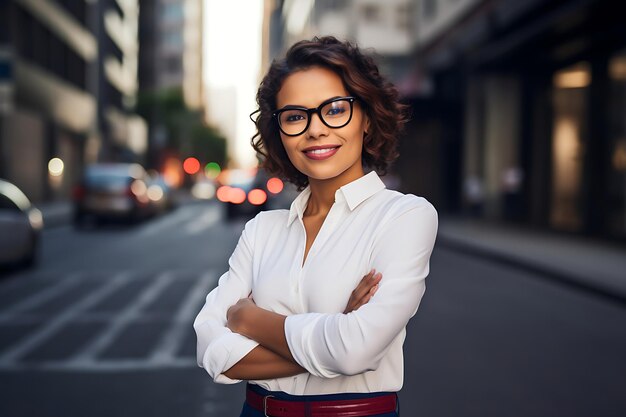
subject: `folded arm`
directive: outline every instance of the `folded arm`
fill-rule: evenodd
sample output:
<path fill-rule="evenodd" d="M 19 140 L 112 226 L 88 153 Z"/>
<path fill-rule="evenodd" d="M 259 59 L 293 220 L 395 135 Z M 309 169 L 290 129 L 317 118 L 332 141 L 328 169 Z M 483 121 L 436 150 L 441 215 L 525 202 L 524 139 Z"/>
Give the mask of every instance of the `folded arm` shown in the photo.
<path fill-rule="evenodd" d="M 276 378 L 296 375 L 308 371 L 295 361 L 290 351 L 285 337 L 284 326 L 286 316 L 257 307 L 252 298 L 248 297 L 240 300 L 227 311 L 228 326 L 232 331 L 250 338 L 260 344 L 225 373 L 227 377 L 235 379 L 261 379 Z M 362 279 L 349 298 L 344 314 L 351 313 L 367 303 L 377 291 L 382 275 L 373 269 Z"/>
<path fill-rule="evenodd" d="M 424 280 L 429 271 L 429 260 L 434 244 L 437 228 L 437 214 L 432 206 L 426 203 L 408 211 L 389 223 L 375 245 L 371 261 L 385 274 L 378 293 L 365 305 L 347 314 L 330 314 L 312 313 L 298 314 L 287 317 L 250 305 L 251 301 L 240 301 L 244 305 L 241 323 L 228 323 L 231 328 L 257 342 L 286 359 L 297 363 L 313 375 L 328 378 L 344 375 L 353 375 L 376 369 L 394 339 L 398 336 L 409 320 L 416 312 L 425 290 Z"/>

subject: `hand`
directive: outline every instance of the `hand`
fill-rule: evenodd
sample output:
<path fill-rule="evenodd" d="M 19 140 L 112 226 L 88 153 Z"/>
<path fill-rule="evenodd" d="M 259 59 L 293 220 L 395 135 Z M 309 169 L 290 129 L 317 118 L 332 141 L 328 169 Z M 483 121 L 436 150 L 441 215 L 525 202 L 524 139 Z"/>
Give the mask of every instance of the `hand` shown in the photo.
<path fill-rule="evenodd" d="M 378 289 L 380 280 L 382 279 L 382 273 L 376 273 L 375 269 L 373 269 L 366 275 L 365 275 L 352 293 L 343 314 L 346 314 L 356 310 L 369 301 Z"/>
<path fill-rule="evenodd" d="M 236 333 L 244 334 L 245 324 L 245 318 L 247 313 L 252 309 L 256 308 L 256 304 L 251 296 L 240 300 L 235 304 L 228 309 L 227 314 L 227 327 L 232 331 Z"/>

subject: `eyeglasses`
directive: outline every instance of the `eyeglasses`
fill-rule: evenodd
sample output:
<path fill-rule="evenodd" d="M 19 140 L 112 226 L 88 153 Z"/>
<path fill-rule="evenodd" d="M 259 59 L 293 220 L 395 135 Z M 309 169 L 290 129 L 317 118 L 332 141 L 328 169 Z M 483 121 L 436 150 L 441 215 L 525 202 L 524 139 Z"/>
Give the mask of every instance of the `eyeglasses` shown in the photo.
<path fill-rule="evenodd" d="M 297 106 L 287 106 L 276 111 L 271 115 L 277 119 L 278 126 L 282 133 L 288 136 L 297 136 L 303 133 L 308 129 L 313 114 L 317 114 L 322 122 L 327 126 L 331 128 L 340 128 L 346 126 L 351 120 L 353 112 L 353 104 L 356 98 L 352 97 L 337 97 L 325 101 L 316 108 L 309 108 Z"/>

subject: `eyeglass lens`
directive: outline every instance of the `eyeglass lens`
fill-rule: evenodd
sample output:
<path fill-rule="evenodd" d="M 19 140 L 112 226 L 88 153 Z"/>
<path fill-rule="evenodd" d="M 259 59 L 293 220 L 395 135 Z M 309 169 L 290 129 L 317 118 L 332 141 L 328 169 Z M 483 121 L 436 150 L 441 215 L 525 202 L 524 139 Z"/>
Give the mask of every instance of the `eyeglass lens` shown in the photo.
<path fill-rule="evenodd" d="M 351 109 L 350 100 L 338 100 L 328 103 L 320 109 L 319 114 L 324 123 L 330 127 L 341 127 L 348 123 L 351 116 Z M 289 109 L 281 112 L 279 116 L 279 123 L 282 131 L 289 135 L 297 135 L 302 133 L 307 129 L 309 122 L 309 113 L 301 109 Z"/>

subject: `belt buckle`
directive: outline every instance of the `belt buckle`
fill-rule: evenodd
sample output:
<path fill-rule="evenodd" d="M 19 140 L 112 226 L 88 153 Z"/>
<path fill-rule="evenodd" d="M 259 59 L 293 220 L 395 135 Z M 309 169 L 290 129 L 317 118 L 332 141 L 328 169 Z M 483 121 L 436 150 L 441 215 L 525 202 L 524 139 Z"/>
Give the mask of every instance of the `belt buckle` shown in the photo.
<path fill-rule="evenodd" d="M 264 416 L 267 417 L 272 417 L 267 414 L 267 399 L 270 398 L 276 398 L 272 395 L 268 395 L 263 397 L 263 406 Z"/>

